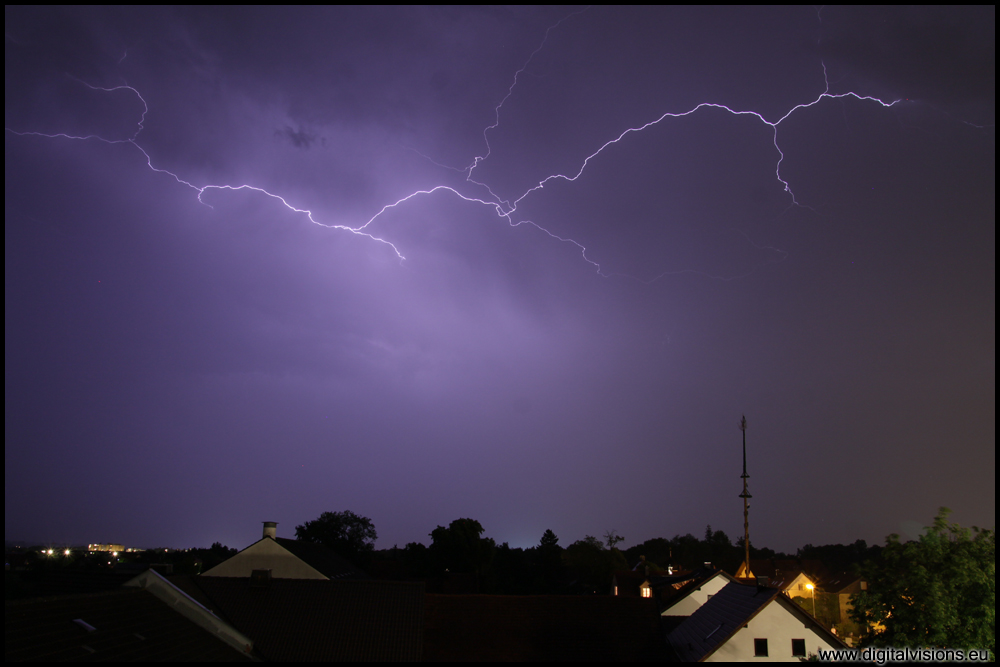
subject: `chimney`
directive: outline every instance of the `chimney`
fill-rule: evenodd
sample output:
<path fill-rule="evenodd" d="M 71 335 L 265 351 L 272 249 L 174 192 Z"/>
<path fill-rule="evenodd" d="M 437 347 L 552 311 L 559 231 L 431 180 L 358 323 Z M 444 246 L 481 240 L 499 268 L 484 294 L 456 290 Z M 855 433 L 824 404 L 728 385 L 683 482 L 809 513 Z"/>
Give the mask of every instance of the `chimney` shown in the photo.
<path fill-rule="evenodd" d="M 272 539 L 276 539 L 276 530 L 277 522 L 265 521 L 263 524 L 263 537 L 265 538 L 269 537 Z"/>

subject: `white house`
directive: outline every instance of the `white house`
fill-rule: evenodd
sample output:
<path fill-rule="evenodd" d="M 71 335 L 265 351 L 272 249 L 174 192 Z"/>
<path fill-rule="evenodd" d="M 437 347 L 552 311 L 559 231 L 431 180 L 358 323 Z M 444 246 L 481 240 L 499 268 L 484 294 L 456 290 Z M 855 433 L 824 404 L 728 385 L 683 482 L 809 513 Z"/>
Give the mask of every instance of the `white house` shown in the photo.
<path fill-rule="evenodd" d="M 668 642 L 679 660 L 688 662 L 717 661 L 797 661 L 824 650 L 843 648 L 847 646 L 800 608 L 778 589 L 735 582 L 730 582 L 708 600 L 668 635 Z"/>

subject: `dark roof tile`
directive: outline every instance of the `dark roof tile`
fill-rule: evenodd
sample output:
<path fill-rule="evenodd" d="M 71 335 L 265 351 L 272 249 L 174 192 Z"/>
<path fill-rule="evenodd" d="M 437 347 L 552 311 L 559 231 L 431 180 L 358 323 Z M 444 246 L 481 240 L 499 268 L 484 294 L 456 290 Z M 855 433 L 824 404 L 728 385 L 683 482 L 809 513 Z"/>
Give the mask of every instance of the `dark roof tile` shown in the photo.
<path fill-rule="evenodd" d="M 779 604 L 808 627 L 825 638 L 829 645 L 840 648 L 846 645 L 810 615 L 783 595 L 779 589 L 762 587 L 732 581 L 710 599 L 668 635 L 668 641 L 678 660 L 688 662 L 698 662 L 708 657 L 726 642 L 741 628 L 746 625 L 765 607 L 772 602 Z"/>
<path fill-rule="evenodd" d="M 250 659 L 179 614 L 147 591 L 139 589 L 120 589 L 114 592 L 5 602 L 5 662 L 12 661 L 236 661 Z"/>
<path fill-rule="evenodd" d="M 427 601 L 424 659 L 430 661 L 653 661 L 665 659 L 666 647 L 655 602 L 649 599 L 606 596 L 527 596 L 437 595 L 428 594 Z"/>
<path fill-rule="evenodd" d="M 780 594 L 780 589 L 765 588 L 734 582 L 730 582 L 669 634 L 668 641 L 680 660 L 687 662 L 697 662 L 710 655 L 746 624 L 762 609 Z"/>
<path fill-rule="evenodd" d="M 210 608 L 216 610 L 236 628 L 254 641 L 254 650 L 268 661 L 412 661 L 421 659 L 424 621 L 424 585 L 419 583 L 360 580 L 319 580 L 273 579 L 264 588 L 251 588 L 247 578 L 215 577 L 193 577 L 189 582 L 200 589 Z"/>

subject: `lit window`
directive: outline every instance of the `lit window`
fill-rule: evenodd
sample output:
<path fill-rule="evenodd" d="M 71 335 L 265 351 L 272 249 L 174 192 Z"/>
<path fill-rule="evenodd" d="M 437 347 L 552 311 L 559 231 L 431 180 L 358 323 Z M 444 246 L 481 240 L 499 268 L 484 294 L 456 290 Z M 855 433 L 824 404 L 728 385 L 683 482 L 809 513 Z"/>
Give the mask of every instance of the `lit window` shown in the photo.
<path fill-rule="evenodd" d="M 754 643 L 755 657 L 768 657 L 768 653 L 767 638 L 755 638 Z"/>
<path fill-rule="evenodd" d="M 792 657 L 806 657 L 806 648 L 804 639 L 791 639 L 792 651 Z"/>
<path fill-rule="evenodd" d="M 641 596 L 644 598 L 652 598 L 652 591 L 650 586 L 641 586 Z"/>

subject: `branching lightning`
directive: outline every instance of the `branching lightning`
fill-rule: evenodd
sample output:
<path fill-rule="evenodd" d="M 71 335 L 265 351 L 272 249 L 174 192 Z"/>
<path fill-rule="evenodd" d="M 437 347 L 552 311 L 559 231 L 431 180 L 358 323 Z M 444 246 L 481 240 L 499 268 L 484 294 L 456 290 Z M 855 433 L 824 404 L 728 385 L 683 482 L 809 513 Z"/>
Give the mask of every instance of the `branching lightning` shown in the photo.
<path fill-rule="evenodd" d="M 478 197 L 465 194 L 450 186 L 442 185 L 414 191 L 382 207 L 364 223 L 357 226 L 327 223 L 317 219 L 311 210 L 294 205 L 283 196 L 251 184 L 213 184 L 197 185 L 172 171 L 156 166 L 152 156 L 138 143 L 150 107 L 136 88 L 126 84 L 112 87 L 99 87 L 74 78 L 79 83 L 95 91 L 110 93 L 127 90 L 142 102 L 143 110 L 134 133 L 125 139 L 110 139 L 94 134 L 76 136 L 64 133 L 46 133 L 5 128 L 8 133 L 18 136 L 87 141 L 95 140 L 110 144 L 129 144 L 142 153 L 150 170 L 172 177 L 177 183 L 196 191 L 198 202 L 211 207 L 204 197 L 210 191 L 249 191 L 277 200 L 290 211 L 303 215 L 313 224 L 358 235 L 389 247 L 401 261 L 406 258 L 393 242 L 370 231 L 373 224 L 386 212 L 402 206 L 417 198 L 439 192 L 446 192 L 467 202 L 492 207 L 498 217 L 506 220 L 510 226 L 531 225 L 553 239 L 577 246 L 583 260 L 592 265 L 601 276 L 624 275 L 602 271 L 600 264 L 587 256 L 587 248 L 576 240 L 555 234 L 544 226 L 530 220 L 516 220 L 515 215 L 521 203 L 553 181 L 574 182 L 581 177 L 589 165 L 610 147 L 663 122 L 691 115 L 705 109 L 719 109 L 735 116 L 752 116 L 771 129 L 774 148 L 777 154 L 774 171 L 775 177 L 789 197 L 789 207 L 804 206 L 797 199 L 789 182 L 782 176 L 781 167 L 786 156 L 779 145 L 779 126 L 796 112 L 815 106 L 826 100 L 852 98 L 860 102 L 871 102 L 889 109 L 901 100 L 887 101 L 851 92 L 831 94 L 825 63 L 823 67 L 825 89 L 812 101 L 796 105 L 775 121 L 769 120 L 757 111 L 736 109 L 719 103 L 703 102 L 685 111 L 668 111 L 656 118 L 636 127 L 629 127 L 597 148 L 584 159 L 575 173 L 548 175 L 512 201 L 503 199 L 494 192 L 488 184 L 474 179 L 474 171 L 490 157 L 492 150 L 488 134 L 500 126 L 502 108 L 512 96 L 518 83 L 518 77 L 525 72 L 537 54 L 543 50 L 551 32 L 557 29 L 566 21 L 586 11 L 580 10 L 564 17 L 547 29 L 539 45 L 515 73 L 506 94 L 496 106 L 493 123 L 483 129 L 483 136 L 486 148 L 483 155 L 476 156 L 466 168 L 448 167 L 423 156 L 436 165 L 464 173 L 466 183 L 486 192 L 488 196 Z M 678 273 L 699 272 L 685 270 L 664 273 L 644 282 L 652 282 L 664 276 Z"/>

